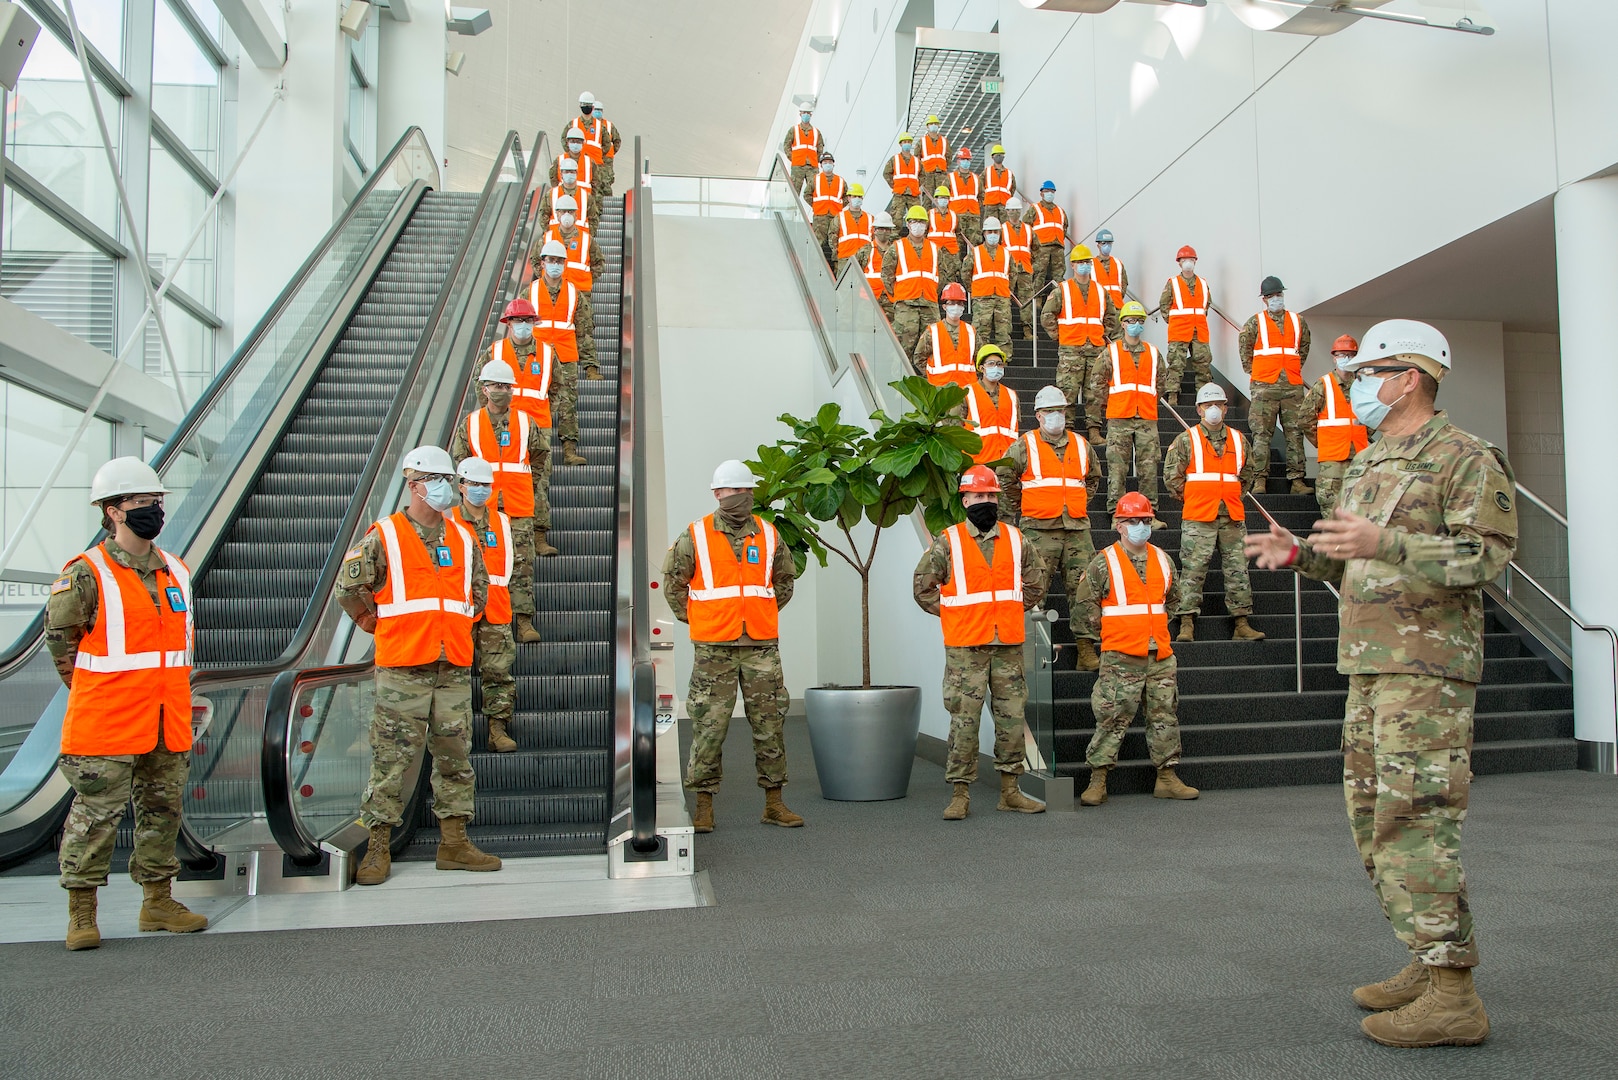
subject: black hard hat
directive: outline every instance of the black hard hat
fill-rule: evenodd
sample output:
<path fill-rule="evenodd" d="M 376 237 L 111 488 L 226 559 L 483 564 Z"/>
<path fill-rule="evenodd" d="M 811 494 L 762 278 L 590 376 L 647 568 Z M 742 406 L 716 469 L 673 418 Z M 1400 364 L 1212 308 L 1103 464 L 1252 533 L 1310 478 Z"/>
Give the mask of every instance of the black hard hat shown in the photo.
<path fill-rule="evenodd" d="M 1260 296 L 1264 297 L 1281 293 L 1285 291 L 1285 287 L 1278 277 L 1271 275 L 1265 277 L 1262 281 L 1260 287 Z"/>

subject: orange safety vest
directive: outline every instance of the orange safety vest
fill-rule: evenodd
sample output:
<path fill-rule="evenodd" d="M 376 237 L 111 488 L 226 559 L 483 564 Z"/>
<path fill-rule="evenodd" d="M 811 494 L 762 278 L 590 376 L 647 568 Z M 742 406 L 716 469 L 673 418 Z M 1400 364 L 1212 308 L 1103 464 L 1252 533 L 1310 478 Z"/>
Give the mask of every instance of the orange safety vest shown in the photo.
<path fill-rule="evenodd" d="M 1013 192 L 1014 177 L 1008 167 L 996 166 L 990 163 L 985 171 L 986 188 L 983 201 L 986 207 L 1002 206 L 1008 201 Z"/>
<path fill-rule="evenodd" d="M 1124 266 L 1117 257 L 1103 258 L 1097 255 L 1093 261 L 1093 280 L 1104 289 L 1112 300 L 1115 308 L 1121 309 L 1124 302 Z"/>
<path fill-rule="evenodd" d="M 915 253 L 913 240 L 907 238 L 895 245 L 897 260 L 893 298 L 895 302 L 920 299 L 936 303 L 938 298 L 939 272 L 939 256 L 937 246 L 929 241 L 924 243 L 925 258 Z"/>
<path fill-rule="evenodd" d="M 853 256 L 863 244 L 872 244 L 872 216 L 862 210 L 857 212 L 845 210 L 838 214 L 838 228 L 837 253 L 839 260 Z"/>
<path fill-rule="evenodd" d="M 558 199 L 565 195 L 573 197 L 577 204 L 576 223 L 587 221 L 591 199 L 594 194 L 580 183 L 573 192 L 569 192 L 559 184 L 550 189 L 551 212 L 547 225 L 554 226 L 560 224 L 560 218 L 555 206 Z"/>
<path fill-rule="evenodd" d="M 980 181 L 976 174 L 968 173 L 964 176 L 970 183 L 969 187 L 961 182 L 962 174 L 957 170 L 949 172 L 950 208 L 954 214 L 980 214 Z"/>
<path fill-rule="evenodd" d="M 156 572 L 160 602 L 154 603 L 138 572 L 118 563 L 104 543 L 72 559 L 63 572 L 82 559 L 92 570 L 99 595 L 95 622 L 80 641 L 61 734 L 61 754 L 107 756 L 150 753 L 161 743 L 168 751 L 186 751 L 192 747 L 190 679 L 195 641 L 189 568 L 175 556 L 154 547 L 165 563 Z"/>
<path fill-rule="evenodd" d="M 1320 462 L 1346 461 L 1368 446 L 1368 429 L 1358 421 L 1351 404 L 1333 375 L 1329 373 L 1321 378 L 1325 390 L 1323 408 L 1317 418 L 1317 457 Z"/>
<path fill-rule="evenodd" d="M 695 572 L 689 584 L 687 607 L 690 640 L 697 642 L 721 642 L 737 640 L 744 632 L 757 642 L 778 639 L 778 612 L 773 585 L 773 563 L 779 540 L 775 528 L 755 515 L 754 520 L 759 531 L 746 538 L 745 559 L 738 561 L 728 536 L 717 529 L 712 513 L 689 526 L 697 563 Z"/>
<path fill-rule="evenodd" d="M 548 394 L 555 354 L 553 346 L 538 341 L 535 352 L 524 361 L 519 360 L 511 343 L 504 338 L 493 343 L 491 350 L 491 359 L 503 360 L 512 368 L 517 380 L 513 393 L 513 409 L 530 417 L 533 422 L 547 429 L 552 426 Z"/>
<path fill-rule="evenodd" d="M 558 186 L 560 184 L 562 163 L 566 161 L 574 161 L 577 168 L 577 187 L 593 194 L 593 183 L 595 162 L 588 154 L 588 144 L 579 159 L 575 159 L 564 152 L 557 157 L 554 170 L 556 174 Z"/>
<path fill-rule="evenodd" d="M 1024 271 L 1032 271 L 1031 255 L 1032 246 L 1030 226 L 1026 223 L 1018 221 L 1006 221 L 1002 225 L 1003 242 L 1010 252 L 1012 257 Z"/>
<path fill-rule="evenodd" d="M 608 119 L 599 117 L 597 122 L 602 125 L 601 134 L 601 142 L 605 161 L 612 161 L 618 152 L 613 140 L 616 133 L 615 125 Z"/>
<path fill-rule="evenodd" d="M 970 536 L 963 522 L 944 530 L 950 547 L 950 577 L 940 589 L 940 621 L 946 647 L 968 647 L 989 644 L 998 636 L 1000 644 L 1021 644 L 1026 638 L 1021 576 L 1023 536 L 1020 530 L 1001 521 L 997 526 L 992 565 L 986 560 L 975 538 Z"/>
<path fill-rule="evenodd" d="M 566 281 L 565 277 L 554 301 L 543 278 L 537 278 L 531 283 L 529 299 L 538 314 L 534 324 L 535 341 L 554 347 L 558 363 L 575 363 L 579 360 L 575 319 L 580 295 L 576 286 Z"/>
<path fill-rule="evenodd" d="M 961 320 L 957 330 L 958 343 L 952 343 L 944 323 L 941 319 L 930 327 L 932 353 L 924 372 L 933 385 L 957 384 L 969 388 L 976 379 L 974 360 L 977 349 L 975 331 L 970 323 Z"/>
<path fill-rule="evenodd" d="M 1000 388 L 1000 402 L 997 406 L 979 380 L 970 385 L 966 402 L 968 410 L 968 428 L 975 431 L 982 439 L 982 449 L 972 458 L 975 464 L 983 464 L 1003 458 L 1008 447 L 1018 437 L 1019 399 L 1013 388 L 1002 384 Z"/>
<path fill-rule="evenodd" d="M 800 124 L 793 128 L 793 142 L 790 154 L 790 163 L 793 167 L 810 166 L 818 168 L 819 162 L 818 146 L 821 140 L 818 132 L 812 125 L 806 129 Z"/>
<path fill-rule="evenodd" d="M 1111 375 L 1106 415 L 1108 419 L 1136 419 L 1157 420 L 1157 388 L 1156 384 L 1158 355 L 1151 343 L 1144 343 L 1138 363 L 1122 343 L 1114 341 L 1110 347 Z"/>
<path fill-rule="evenodd" d="M 1283 371 L 1293 385 L 1302 385 L 1300 352 L 1301 322 L 1296 312 L 1286 311 L 1282 327 L 1277 330 L 1267 312 L 1261 312 L 1257 318 L 1259 335 L 1253 353 L 1251 381 L 1269 384 L 1278 383 Z"/>
<path fill-rule="evenodd" d="M 1142 581 L 1121 541 L 1105 549 L 1109 575 L 1108 589 L 1101 606 L 1101 651 L 1143 657 L 1149 655 L 1149 646 L 1155 639 L 1158 659 L 1165 659 L 1173 655 L 1166 609 L 1166 597 L 1173 580 L 1173 567 L 1168 555 L 1154 545 L 1148 544 L 1146 581 Z"/>
<path fill-rule="evenodd" d="M 486 521 L 481 524 L 466 518 L 463 506 L 457 506 L 453 512 L 456 519 L 473 535 L 475 543 L 481 546 L 483 558 L 489 578 L 488 597 L 483 613 L 483 620 L 494 625 L 505 625 L 511 623 L 513 614 L 510 596 L 510 583 L 515 565 L 515 550 L 509 516 L 489 507 Z"/>
<path fill-rule="evenodd" d="M 1245 464 L 1246 447 L 1240 433 L 1228 427 L 1224 453 L 1217 454 L 1199 422 L 1189 430 L 1191 455 L 1183 495 L 1183 520 L 1200 522 L 1215 522 L 1222 502 L 1233 521 L 1240 522 L 1246 520 L 1240 474 Z"/>
<path fill-rule="evenodd" d="M 836 215 L 843 209 L 846 193 L 846 184 L 840 176 L 833 175 L 829 185 L 825 175 L 817 172 L 814 181 L 812 203 L 813 214 L 817 217 L 827 217 Z"/>
<path fill-rule="evenodd" d="M 1022 497 L 1021 512 L 1026 517 L 1043 520 L 1057 519 L 1065 512 L 1072 518 L 1087 519 L 1087 481 L 1090 467 L 1089 446 L 1086 440 L 1070 432 L 1066 454 L 1059 460 L 1054 450 L 1037 432 L 1031 431 L 1023 436 L 1027 460 L 1021 481 Z"/>
<path fill-rule="evenodd" d="M 602 122 L 593 117 L 586 119 L 581 115 L 574 118 L 563 134 L 563 144 L 573 131 L 578 131 L 583 139 L 582 154 L 588 159 L 598 164 L 604 160 L 603 145 L 604 126 Z"/>
<path fill-rule="evenodd" d="M 954 211 L 942 211 L 934 210 L 929 212 L 930 230 L 927 238 L 940 247 L 952 253 L 958 253 L 958 243 L 957 239 L 958 219 Z"/>
<path fill-rule="evenodd" d="M 921 141 L 921 150 L 920 157 L 922 172 L 933 173 L 947 171 L 949 150 L 947 136 L 934 136 L 923 134 Z"/>
<path fill-rule="evenodd" d="M 896 154 L 892 160 L 893 170 L 893 178 L 889 190 L 894 194 L 916 196 L 920 194 L 920 161 L 912 154 L 907 165 L 903 154 Z"/>
<path fill-rule="evenodd" d="M 1066 234 L 1067 226 L 1067 216 L 1061 208 L 1053 206 L 1048 211 L 1043 202 L 1035 202 L 1036 221 L 1032 224 L 1035 239 L 1042 244 L 1050 244 L 1061 245 Z"/>
<path fill-rule="evenodd" d="M 1105 345 L 1104 327 L 1106 306 L 1106 291 L 1094 282 L 1090 283 L 1088 299 L 1082 294 L 1076 281 L 1068 279 L 1061 283 L 1062 303 L 1058 318 L 1059 344 L 1066 346 Z"/>
<path fill-rule="evenodd" d="M 1210 341 L 1207 311 L 1211 304 L 1211 295 L 1205 280 L 1199 275 L 1195 277 L 1194 288 L 1188 291 L 1182 275 L 1176 274 L 1169 280 L 1174 304 L 1168 313 L 1168 325 L 1167 340 L 1171 342 L 1199 341 L 1205 343 Z"/>
<path fill-rule="evenodd" d="M 562 236 L 559 224 L 553 224 L 548 228 L 545 239 L 560 242 L 567 250 L 567 259 L 564 271 L 564 280 L 574 284 L 581 292 L 590 292 L 593 287 L 593 272 L 591 266 L 591 237 L 588 227 L 576 223 L 574 237 L 571 242 Z"/>
<path fill-rule="evenodd" d="M 533 516 L 535 507 L 529 446 L 530 415 L 519 409 L 513 409 L 508 419 L 507 430 L 497 436 L 487 409 L 481 408 L 467 415 L 466 422 L 467 441 L 472 455 L 488 463 L 494 473 L 493 484 L 496 500 L 494 507 L 513 517 L 528 518 Z M 545 364 L 548 373 L 548 355 Z"/>
<path fill-rule="evenodd" d="M 882 275 L 882 255 L 879 246 L 873 242 L 864 269 L 864 274 L 871 288 L 873 297 L 881 300 L 885 295 L 885 286 Z"/>
<path fill-rule="evenodd" d="M 1010 297 L 1009 273 L 1010 269 L 1010 256 L 1008 248 L 1003 244 L 998 246 L 994 254 L 989 254 L 986 245 L 979 245 L 973 248 L 973 276 L 971 286 L 971 295 L 976 298 L 989 296 Z"/>
<path fill-rule="evenodd" d="M 477 614 L 473 602 L 473 536 L 455 520 L 447 519 L 441 545 L 429 552 L 403 510 L 376 522 L 372 527 L 382 539 L 388 564 L 388 578 L 376 593 L 375 663 L 379 667 L 408 667 L 434 663 L 442 656 L 455 666 L 469 667 L 473 660 L 472 626 Z"/>

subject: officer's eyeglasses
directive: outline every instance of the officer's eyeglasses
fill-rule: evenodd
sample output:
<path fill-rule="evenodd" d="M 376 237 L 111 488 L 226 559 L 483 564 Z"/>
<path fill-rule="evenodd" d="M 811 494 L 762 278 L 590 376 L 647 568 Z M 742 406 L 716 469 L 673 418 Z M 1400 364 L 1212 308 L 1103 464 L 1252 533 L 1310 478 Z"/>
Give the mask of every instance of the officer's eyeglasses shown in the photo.
<path fill-rule="evenodd" d="M 1357 369 L 1355 375 L 1374 375 L 1382 378 L 1387 375 L 1420 370 L 1414 366 L 1404 365 L 1382 365 L 1378 366 L 1368 366 Z"/>
<path fill-rule="evenodd" d="M 414 478 L 412 482 L 425 483 L 436 481 L 454 482 L 455 476 L 448 474 L 421 474 Z"/>
<path fill-rule="evenodd" d="M 163 497 L 159 495 L 148 495 L 131 497 L 120 501 L 117 505 L 119 509 L 134 509 L 143 508 L 156 505 L 161 508 L 163 504 Z"/>

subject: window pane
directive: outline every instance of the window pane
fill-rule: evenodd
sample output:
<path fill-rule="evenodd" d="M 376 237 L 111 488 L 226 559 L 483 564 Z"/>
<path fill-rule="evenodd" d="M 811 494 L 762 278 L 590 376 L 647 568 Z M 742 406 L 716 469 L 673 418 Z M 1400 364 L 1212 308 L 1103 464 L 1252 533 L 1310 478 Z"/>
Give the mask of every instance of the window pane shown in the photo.
<path fill-rule="evenodd" d="M 0 531 L 9 539 L 82 418 L 82 413 L 16 385 L 0 381 L 0 427 L 0 473 L 4 486 L 4 499 L 0 501 Z M 41 510 L 33 520 L 11 565 L 18 570 L 53 573 L 88 543 L 99 526 L 99 513 L 87 502 L 93 472 L 110 458 L 111 424 L 95 418 L 83 435 Z M 38 600 L 26 605 L 26 618 L 38 611 Z"/>
<path fill-rule="evenodd" d="M 3 251 L 0 255 L 0 294 L 103 351 L 114 353 L 113 332 L 115 277 L 113 261 L 78 237 L 44 211 L 9 188 L 4 192 L 4 218 Z"/>
<path fill-rule="evenodd" d="M 115 69 L 122 71 L 124 67 L 122 54 L 123 40 L 123 12 L 124 0 L 74 0 L 73 9 L 81 31 L 89 43 L 93 45 Z M 60 0 L 50 0 L 63 14 L 66 23 L 66 5 Z M 49 31 L 43 31 L 40 40 L 50 35 Z M 70 45 L 67 49 L 69 57 L 74 54 Z M 77 75 L 77 62 L 75 58 L 74 70 Z"/>
<path fill-rule="evenodd" d="M 197 45 L 164 0 L 156 0 L 153 68 L 154 80 L 152 95 L 154 110 L 205 165 L 217 173 L 219 70 Z"/>
<path fill-rule="evenodd" d="M 214 378 L 214 330 L 198 321 L 176 304 L 166 301 L 162 306 L 165 325 L 187 403 L 192 403 Z M 154 321 L 148 321 L 146 332 L 144 370 L 159 380 L 166 386 L 173 387 L 173 377 L 163 357 L 161 336 Z"/>
<path fill-rule="evenodd" d="M 160 275 L 167 276 L 207 207 L 209 195 L 157 140 L 153 139 L 151 146 L 148 228 L 148 256 L 150 264 Z M 215 302 L 215 221 L 211 218 L 174 278 L 174 284 L 211 309 Z"/>
<path fill-rule="evenodd" d="M 185 0 L 203 27 L 208 30 L 216 42 L 222 42 L 222 30 L 220 13 L 212 0 Z"/>

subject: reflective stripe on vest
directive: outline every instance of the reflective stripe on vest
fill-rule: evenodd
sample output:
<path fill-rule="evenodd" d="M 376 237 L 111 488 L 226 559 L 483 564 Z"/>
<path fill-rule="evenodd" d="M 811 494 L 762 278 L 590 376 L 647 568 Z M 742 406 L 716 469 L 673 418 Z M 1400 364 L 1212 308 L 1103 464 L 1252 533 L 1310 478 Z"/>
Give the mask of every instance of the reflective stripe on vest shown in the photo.
<path fill-rule="evenodd" d="M 944 249 L 954 253 L 958 251 L 957 235 L 958 219 L 955 211 L 942 211 L 932 210 L 929 217 L 930 227 L 928 239 Z"/>
<path fill-rule="evenodd" d="M 1295 312 L 1285 311 L 1284 328 L 1275 328 L 1272 320 L 1267 312 L 1262 312 L 1257 316 L 1258 338 L 1253 349 L 1252 380 L 1265 383 L 1276 383 L 1284 371 L 1293 383 L 1301 384 L 1301 363 L 1299 349 L 1301 338 L 1301 321 Z"/>
<path fill-rule="evenodd" d="M 1108 418 L 1125 418 L 1157 419 L 1157 354 L 1154 346 L 1144 342 L 1138 363 L 1120 342 L 1113 342 L 1110 347 L 1111 373 L 1107 414 Z"/>
<path fill-rule="evenodd" d="M 1027 460 L 1021 481 L 1023 514 L 1031 518 L 1048 520 L 1060 517 L 1064 511 L 1074 518 L 1087 518 L 1087 480 L 1090 467 L 1089 444 L 1083 439 L 1070 434 L 1064 456 L 1058 460 L 1054 449 L 1032 430 L 1023 436 Z"/>
<path fill-rule="evenodd" d="M 1209 304 L 1209 293 L 1205 281 L 1199 275 L 1194 278 L 1195 291 L 1187 297 L 1183 275 L 1176 274 L 1170 280 L 1173 298 L 1173 305 L 1168 313 L 1169 318 L 1168 341 L 1208 341 L 1207 308 Z M 1196 336 L 1199 330 L 1202 336 Z"/>
<path fill-rule="evenodd" d="M 564 270 L 564 280 L 573 284 L 583 292 L 590 292 L 593 287 L 593 273 L 590 257 L 591 234 L 587 227 L 576 224 L 574 239 L 571 243 L 562 235 L 560 224 L 553 224 L 548 228 L 545 239 L 560 242 L 568 252 Z"/>
<path fill-rule="evenodd" d="M 818 167 L 819 161 L 818 146 L 821 140 L 818 131 L 811 126 L 806 135 L 801 125 L 793 127 L 793 143 L 790 160 L 791 165 L 795 167 L 808 166 Z"/>
<path fill-rule="evenodd" d="M 509 588 L 515 565 L 515 550 L 509 515 L 490 508 L 487 521 L 480 523 L 467 519 L 462 506 L 456 506 L 454 516 L 473 536 L 482 553 L 489 580 L 488 597 L 483 614 L 485 621 L 493 625 L 505 625 L 511 623 L 512 613 Z M 488 533 L 493 533 L 496 543 L 491 547 L 486 539 Z"/>
<path fill-rule="evenodd" d="M 936 136 L 922 135 L 920 159 L 923 172 L 945 172 L 948 168 L 948 139 L 942 135 Z"/>
<path fill-rule="evenodd" d="M 996 206 L 1005 204 L 1010 198 L 1013 188 L 1013 177 L 1009 168 L 990 164 L 985 173 L 986 187 L 984 197 L 985 205 Z"/>
<path fill-rule="evenodd" d="M 755 515 L 754 520 L 757 531 L 748 538 L 749 544 L 762 535 L 763 545 L 761 563 L 737 559 L 727 535 L 719 531 L 711 514 L 688 527 L 697 563 L 688 594 L 687 613 L 692 641 L 734 641 L 744 633 L 757 640 L 771 640 L 779 635 L 773 578 L 773 563 L 778 544 L 776 529 Z M 717 584 L 716 566 L 724 568 L 726 577 L 734 577 L 736 584 Z M 716 559 L 711 547 L 713 543 L 723 544 L 722 558 Z"/>
<path fill-rule="evenodd" d="M 977 346 L 974 329 L 970 323 L 960 322 L 957 327 L 958 344 L 951 340 L 945 328 L 946 324 L 941 320 L 930 327 L 932 353 L 929 358 L 925 372 L 929 381 L 936 385 L 948 383 L 970 386 L 977 376 L 973 359 L 976 354 Z"/>
<path fill-rule="evenodd" d="M 1100 346 L 1105 343 L 1104 326 L 1106 295 L 1102 287 L 1091 283 L 1088 297 L 1083 296 L 1077 282 L 1070 279 L 1062 281 L 1061 288 L 1063 299 L 1058 319 L 1059 331 L 1059 344 L 1071 346 L 1086 345 Z"/>
<path fill-rule="evenodd" d="M 834 174 L 830 179 L 834 184 L 827 183 L 828 179 L 824 174 L 816 172 L 814 183 L 812 203 L 813 214 L 818 217 L 828 217 L 836 215 L 842 210 L 846 197 L 846 185 L 841 177 Z"/>
<path fill-rule="evenodd" d="M 880 299 L 885 296 L 885 286 L 882 275 L 882 257 L 881 250 L 876 244 L 872 243 L 863 271 L 874 297 Z"/>
<path fill-rule="evenodd" d="M 973 173 L 964 174 L 965 180 L 970 180 L 970 188 L 964 185 L 963 176 L 958 169 L 949 173 L 950 209 L 955 214 L 976 214 L 980 212 L 979 194 L 980 190 L 979 178 Z"/>
<path fill-rule="evenodd" d="M 1106 291 L 1116 307 L 1120 309 L 1124 301 L 1124 267 L 1120 260 L 1115 257 L 1104 258 L 1098 255 L 1093 261 L 1093 280 Z"/>
<path fill-rule="evenodd" d="M 1053 206 L 1047 209 L 1043 202 L 1035 203 L 1036 219 L 1032 226 L 1034 237 L 1042 244 L 1061 244 L 1066 234 L 1067 221 L 1065 212 L 1058 207 Z"/>
<path fill-rule="evenodd" d="M 554 347 L 559 363 L 577 362 L 578 358 L 575 317 L 578 306 L 578 291 L 576 286 L 564 279 L 554 301 L 550 297 L 547 283 L 537 278 L 530 285 L 529 299 L 538 314 L 533 326 L 536 340 Z"/>
<path fill-rule="evenodd" d="M 1032 233 L 1030 227 L 1024 222 L 1005 222 L 1003 226 L 1003 242 L 1013 258 L 1024 271 L 1031 270 Z"/>
<path fill-rule="evenodd" d="M 1172 656 L 1165 601 L 1173 582 L 1172 564 L 1167 554 L 1154 545 L 1148 545 L 1146 580 L 1142 580 L 1119 542 L 1109 546 L 1105 552 L 1109 573 L 1108 597 L 1101 605 L 1102 650 L 1138 656 L 1148 656 L 1150 643 L 1155 640 L 1158 658 Z"/>
<path fill-rule="evenodd" d="M 896 154 L 892 160 L 893 170 L 893 179 L 889 188 L 893 194 L 920 195 L 920 161 L 912 154 L 907 166 L 903 154 Z"/>
<path fill-rule="evenodd" d="M 1227 426 L 1226 449 L 1222 455 L 1216 452 L 1199 423 L 1189 429 L 1189 440 L 1192 457 L 1185 479 L 1185 486 L 1182 496 L 1184 521 L 1215 522 L 1222 502 L 1234 521 L 1245 521 L 1245 510 L 1241 488 L 1241 473 L 1245 465 L 1246 447 L 1241 434 Z"/>
<path fill-rule="evenodd" d="M 1020 644 L 1026 639 L 1021 575 L 1023 538 L 1020 529 L 998 522 L 992 551 L 994 560 L 990 563 L 964 524 L 957 524 L 944 531 L 950 550 L 950 576 L 940 589 L 940 621 L 946 647 L 970 647 L 988 644 L 998 638 L 1001 644 Z"/>
<path fill-rule="evenodd" d="M 856 220 L 855 211 L 844 210 L 838 216 L 837 252 L 839 259 L 850 257 L 857 253 L 860 246 L 872 243 L 872 216 L 860 210 Z"/>
<path fill-rule="evenodd" d="M 1000 385 L 1000 401 L 998 405 L 989 397 L 986 388 L 978 381 L 970 386 L 966 402 L 968 409 L 968 426 L 978 434 L 983 444 L 979 452 L 973 459 L 977 465 L 1003 458 L 1005 449 L 1018 437 L 1019 398 L 1010 386 Z"/>
<path fill-rule="evenodd" d="M 426 612 L 441 612 L 473 618 L 476 613 L 472 600 L 472 577 L 471 556 L 473 544 L 472 538 L 466 530 L 454 527 L 463 552 L 463 574 L 462 601 L 438 597 L 412 597 L 406 586 L 406 575 L 397 522 L 390 516 L 376 523 L 383 539 L 388 561 L 390 595 L 389 602 L 377 604 L 377 617 L 384 618 Z M 444 540 L 449 541 L 449 525 Z"/>
<path fill-rule="evenodd" d="M 492 344 L 491 358 L 503 360 L 511 366 L 517 380 L 513 390 L 513 406 L 516 411 L 529 417 L 542 428 L 551 428 L 552 422 L 548 392 L 557 351 L 547 342 L 536 342 L 536 350 L 525 362 L 517 356 L 509 341 L 503 339 Z M 536 361 L 541 369 L 537 374 L 532 370 Z"/>
<path fill-rule="evenodd" d="M 499 500 L 495 507 L 515 517 L 531 517 L 535 510 L 529 447 L 530 418 L 527 413 L 514 409 L 508 419 L 508 441 L 516 445 L 500 446 L 488 410 L 481 408 L 468 415 L 466 420 L 468 445 L 473 455 L 489 464 L 493 473 L 493 488 Z M 548 382 L 549 365 L 547 356 L 545 367 Z"/>
<path fill-rule="evenodd" d="M 937 302 L 939 277 L 938 270 L 939 257 L 937 247 L 929 241 L 923 241 L 926 262 L 915 251 L 914 240 L 907 239 L 894 245 L 897 257 L 894 287 L 894 300 L 924 299 Z"/>
<path fill-rule="evenodd" d="M 573 120 L 564 134 L 563 140 L 564 144 L 572 132 L 577 131 L 583 141 L 582 153 L 587 159 L 598 162 L 603 160 L 603 122 L 592 117 L 587 120 L 581 115 Z"/>
<path fill-rule="evenodd" d="M 1333 374 L 1329 373 L 1321 377 L 1323 388 L 1323 407 L 1317 418 L 1317 436 L 1318 460 L 1327 462 L 1346 461 L 1368 446 L 1368 429 L 1358 421 L 1351 405 Z"/>
<path fill-rule="evenodd" d="M 1009 272 L 1010 268 L 1010 253 L 1004 245 L 998 245 L 993 255 L 988 254 L 986 245 L 979 245 L 973 248 L 972 296 L 1010 296 Z M 986 263 L 985 258 L 994 260 Z"/>

